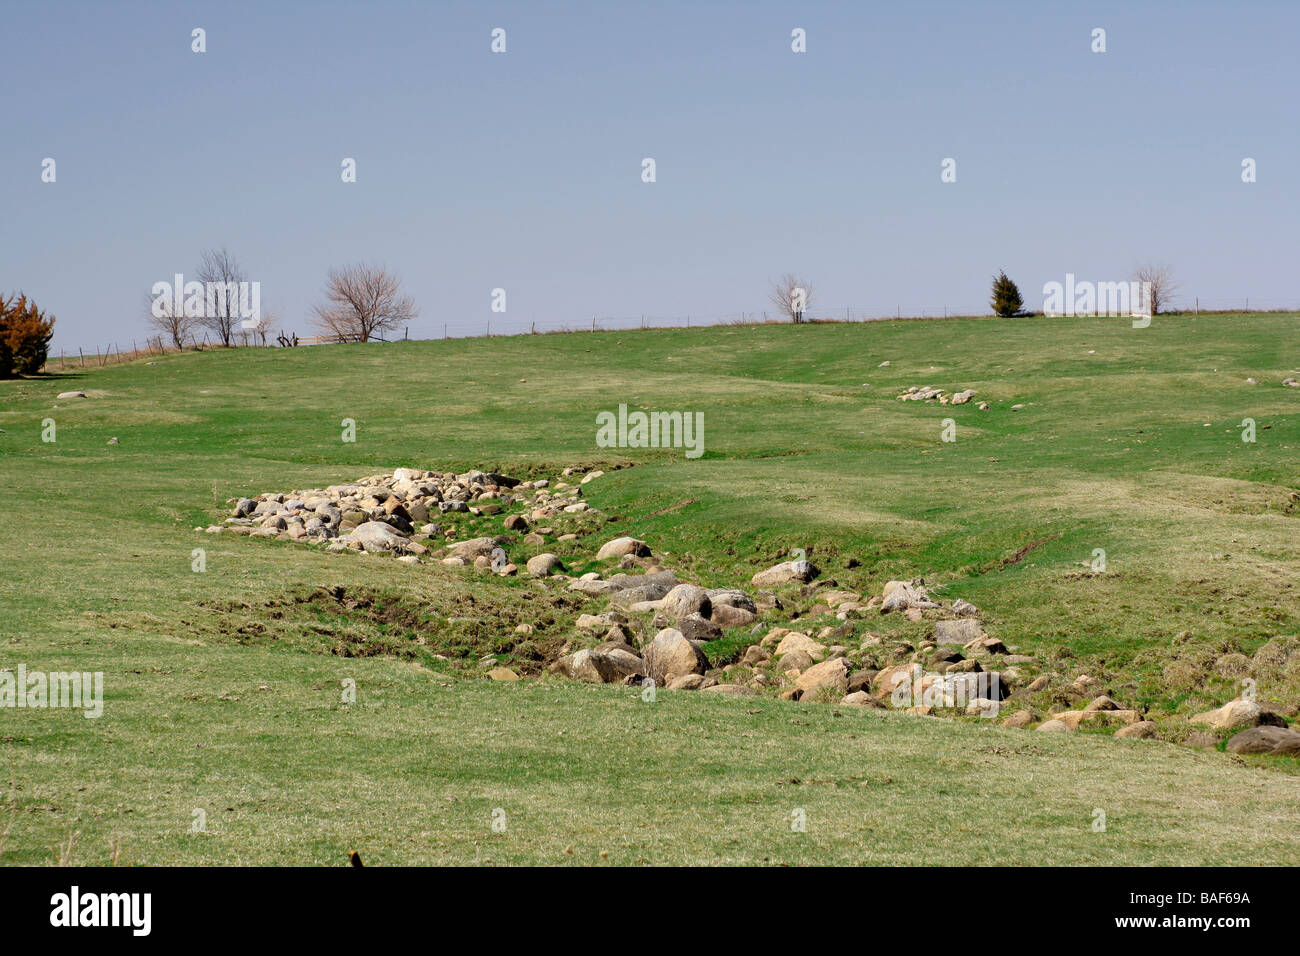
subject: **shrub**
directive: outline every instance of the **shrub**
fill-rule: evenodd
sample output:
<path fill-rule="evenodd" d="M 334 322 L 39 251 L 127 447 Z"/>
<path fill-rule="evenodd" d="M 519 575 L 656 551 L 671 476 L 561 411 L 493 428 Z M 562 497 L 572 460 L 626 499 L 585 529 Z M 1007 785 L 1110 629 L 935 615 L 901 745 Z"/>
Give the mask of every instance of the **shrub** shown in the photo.
<path fill-rule="evenodd" d="M 13 298 L 0 298 L 0 377 L 8 378 L 37 373 L 46 363 L 55 318 L 45 313 L 23 294 Z"/>
<path fill-rule="evenodd" d="M 996 315 L 1004 317 L 1011 317 L 1021 310 L 1023 303 L 1016 284 L 1007 276 L 1005 272 L 1000 270 L 999 275 L 993 280 L 991 305 Z"/>

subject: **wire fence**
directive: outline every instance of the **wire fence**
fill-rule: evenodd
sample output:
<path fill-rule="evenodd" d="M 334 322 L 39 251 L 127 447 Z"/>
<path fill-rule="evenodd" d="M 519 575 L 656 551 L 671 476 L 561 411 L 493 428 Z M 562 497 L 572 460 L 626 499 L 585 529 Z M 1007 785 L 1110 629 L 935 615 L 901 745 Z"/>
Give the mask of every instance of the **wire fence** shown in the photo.
<path fill-rule="evenodd" d="M 630 316 L 594 315 L 586 321 L 545 323 L 498 314 L 479 323 L 473 321 L 445 322 L 440 329 L 418 329 L 413 337 L 410 327 L 376 334 L 370 341 L 381 343 L 414 339 L 463 338 L 604 331 L 631 331 L 641 329 L 696 328 L 726 325 L 792 324 L 789 317 L 770 310 L 741 311 L 727 313 L 643 314 Z M 47 371 L 72 367 L 89 367 L 120 363 L 182 350 L 200 350 L 224 346 L 205 333 L 201 339 L 192 335 L 180 350 L 157 335 L 147 339 L 143 347 L 132 341 L 130 350 L 124 350 L 115 342 L 72 350 L 61 350 L 57 358 L 51 355 L 45 367 Z M 803 323 L 909 321 L 991 316 L 987 304 L 966 307 L 928 306 L 812 308 L 803 316 Z M 1191 314 L 1300 313 L 1300 300 L 1267 300 L 1225 297 L 1203 298 L 1194 295 L 1177 298 L 1167 314 Z M 300 335 L 282 329 L 276 337 L 236 332 L 230 347 L 290 347 L 360 341 L 358 337 L 333 334 Z M 1026 316 L 1039 314 L 1028 310 Z"/>

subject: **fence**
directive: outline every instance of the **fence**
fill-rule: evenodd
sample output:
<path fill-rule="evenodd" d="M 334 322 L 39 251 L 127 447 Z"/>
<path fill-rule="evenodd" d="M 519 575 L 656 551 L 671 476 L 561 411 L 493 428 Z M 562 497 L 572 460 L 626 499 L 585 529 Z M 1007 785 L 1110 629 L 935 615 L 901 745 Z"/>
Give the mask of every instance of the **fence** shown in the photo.
<path fill-rule="evenodd" d="M 638 329 L 687 328 L 728 325 L 790 324 L 790 319 L 769 309 L 726 313 L 696 313 L 673 315 L 644 314 L 629 316 L 596 315 L 584 322 L 540 324 L 531 319 L 510 320 L 500 314 L 484 321 L 481 326 L 476 322 L 457 323 L 457 337 L 500 336 L 597 331 L 630 331 Z M 804 322 L 857 322 L 900 321 L 989 316 L 988 306 L 984 304 L 967 308 L 944 306 L 931 307 L 813 308 L 805 315 Z M 1169 311 L 1175 314 L 1277 312 L 1300 313 L 1300 300 L 1261 300 L 1245 296 L 1239 300 L 1226 297 L 1204 298 L 1193 295 L 1177 297 Z M 94 349 L 94 356 L 80 347 L 75 357 L 62 350 L 58 359 L 50 358 L 44 369 L 103 365 L 176 350 L 155 335 L 142 350 L 133 340 L 131 352 L 122 352 L 116 343 Z M 237 334 L 240 344 L 252 347 L 276 347 L 282 338 L 285 345 L 314 345 L 361 341 L 360 336 L 335 334 L 302 336 L 287 335 L 282 331 L 279 337 L 262 342 Z M 201 349 L 214 346 L 205 333 L 202 343 L 192 338 L 187 348 Z M 450 338 L 451 323 L 444 323 L 441 338 Z M 380 334 L 370 340 L 381 342 L 390 341 Z M 400 340 L 411 338 L 406 327 Z"/>

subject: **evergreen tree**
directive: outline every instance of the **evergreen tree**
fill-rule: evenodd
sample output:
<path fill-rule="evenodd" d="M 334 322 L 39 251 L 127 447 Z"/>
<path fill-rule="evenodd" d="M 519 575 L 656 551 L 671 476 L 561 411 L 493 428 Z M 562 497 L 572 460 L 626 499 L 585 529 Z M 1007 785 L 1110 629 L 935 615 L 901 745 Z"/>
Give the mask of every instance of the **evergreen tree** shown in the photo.
<path fill-rule="evenodd" d="M 0 378 L 34 374 L 40 371 L 47 359 L 54 318 L 43 312 L 23 294 L 13 298 L 0 298 Z"/>
<path fill-rule="evenodd" d="M 991 306 L 996 315 L 1004 317 L 1012 316 L 1022 309 L 1023 303 L 1017 286 L 1001 269 L 999 275 L 993 279 Z"/>

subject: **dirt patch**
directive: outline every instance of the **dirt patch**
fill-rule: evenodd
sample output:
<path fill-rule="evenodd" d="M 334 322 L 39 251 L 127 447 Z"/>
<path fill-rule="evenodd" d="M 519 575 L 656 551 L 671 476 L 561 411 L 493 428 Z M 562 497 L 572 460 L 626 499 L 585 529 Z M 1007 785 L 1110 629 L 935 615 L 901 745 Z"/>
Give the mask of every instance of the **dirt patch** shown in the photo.
<path fill-rule="evenodd" d="M 1029 554 L 1040 547 L 1063 536 L 1061 532 L 1053 535 L 1031 542 L 1023 546 L 1015 552 L 1012 556 L 1001 561 L 1001 568 L 1005 568 L 1013 566 L 1021 562 Z"/>
<path fill-rule="evenodd" d="M 293 648 L 351 658 L 382 656 L 468 666 L 491 654 L 525 674 L 542 672 L 558 655 L 569 634 L 570 621 L 583 605 L 579 596 L 525 591 L 512 595 L 510 604 L 491 601 L 467 592 L 440 601 L 436 607 L 400 592 L 336 585 L 328 587 L 299 588 L 280 598 L 257 603 L 235 600 L 202 600 L 193 604 L 204 613 L 183 618 L 181 622 L 197 637 L 248 644 L 281 643 Z M 516 633 L 520 624 L 528 624 L 533 633 Z"/>

